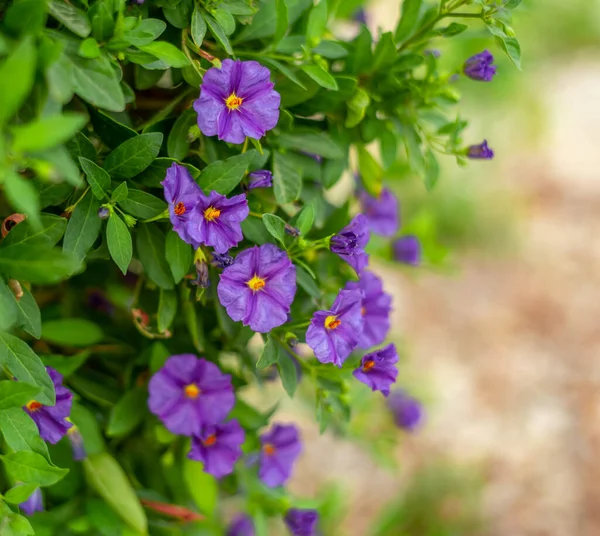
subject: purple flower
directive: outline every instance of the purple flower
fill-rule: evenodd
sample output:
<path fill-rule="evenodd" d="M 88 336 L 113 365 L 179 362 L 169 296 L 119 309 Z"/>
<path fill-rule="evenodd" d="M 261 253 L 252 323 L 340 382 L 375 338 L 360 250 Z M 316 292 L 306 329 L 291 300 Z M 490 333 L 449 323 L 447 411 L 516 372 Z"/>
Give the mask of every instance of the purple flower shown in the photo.
<path fill-rule="evenodd" d="M 358 344 L 359 348 L 367 349 L 380 344 L 384 341 L 390 328 L 390 317 L 392 297 L 383 291 L 383 284 L 380 278 L 371 272 L 365 271 L 358 282 L 349 281 L 344 288 L 347 290 L 361 290 L 364 295 L 361 304 L 361 312 L 364 323 L 363 331 Z"/>
<path fill-rule="evenodd" d="M 163 367 L 154 374 L 149 383 L 149 396 L 148 405 L 151 412 L 158 416 L 168 430 L 175 434 L 190 436 L 200 436 L 203 426 L 216 424 L 225 418 L 234 405 L 235 399 L 230 376 L 223 374 L 215 364 L 203 359 L 199 359 L 192 354 L 173 355 L 166 361 Z"/>
<path fill-rule="evenodd" d="M 352 221 L 337 234 L 331 237 L 330 246 L 331 251 L 337 254 L 354 268 L 359 276 L 368 263 L 368 255 L 363 251 L 369 240 L 368 220 L 363 214 L 359 214 L 354 217 Z"/>
<path fill-rule="evenodd" d="M 362 24 L 367 24 L 367 20 L 366 11 L 362 8 L 358 8 L 354 13 L 352 17 L 354 21 L 358 22 Z"/>
<path fill-rule="evenodd" d="M 484 140 L 481 144 L 477 145 L 472 145 L 468 147 L 467 152 L 467 157 L 473 159 L 491 159 L 495 156 L 493 150 L 489 148 L 487 144 L 487 140 Z"/>
<path fill-rule="evenodd" d="M 74 461 L 81 461 L 87 458 L 87 453 L 84 446 L 83 438 L 77 426 L 72 425 L 70 429 L 68 430 L 67 435 L 71 445 L 73 456 Z"/>
<path fill-rule="evenodd" d="M 360 367 L 353 371 L 354 377 L 371 388 L 374 391 L 381 391 L 383 395 L 387 397 L 389 395 L 390 387 L 396 380 L 398 373 L 397 369 L 395 365 L 398 361 L 398 356 L 395 345 L 391 344 L 386 347 L 365 355 L 362 359 Z"/>
<path fill-rule="evenodd" d="M 28 516 L 32 516 L 36 512 L 40 512 L 44 511 L 43 498 L 42 493 L 40 488 L 36 488 L 26 501 L 19 504 L 19 508 Z"/>
<path fill-rule="evenodd" d="M 487 50 L 484 51 L 471 57 L 465 62 L 463 70 L 466 76 L 474 80 L 478 81 L 491 82 L 496 72 L 496 66 L 492 65 L 494 58 L 492 54 Z"/>
<path fill-rule="evenodd" d="M 406 235 L 396 240 L 393 245 L 393 251 L 394 259 L 402 263 L 417 266 L 421 263 L 421 246 L 418 238 L 412 235 Z"/>
<path fill-rule="evenodd" d="M 234 261 L 233 257 L 226 253 L 221 254 L 214 252 L 212 254 L 212 265 L 222 269 L 232 265 Z"/>
<path fill-rule="evenodd" d="M 387 398 L 387 405 L 393 414 L 395 423 L 398 427 L 408 431 L 412 431 L 417 428 L 422 421 L 424 416 L 423 409 L 419 402 L 402 391 L 395 391 Z"/>
<path fill-rule="evenodd" d="M 400 223 L 399 218 L 399 204 L 397 199 L 389 189 L 384 188 L 378 197 L 372 197 L 366 191 L 360 190 L 359 197 L 363 212 L 367 219 L 369 228 L 374 233 L 383 236 L 389 237 L 395 235 L 399 228 Z"/>
<path fill-rule="evenodd" d="M 217 478 L 221 478 L 233 472 L 234 465 L 242 455 L 241 446 L 245 439 L 245 432 L 236 419 L 221 424 L 204 426 L 199 435 L 192 436 L 192 446 L 187 458 L 203 462 L 205 471 Z"/>
<path fill-rule="evenodd" d="M 175 163 L 174 162 L 167 171 L 165 179 L 161 183 L 164 188 L 164 196 L 169 206 L 170 220 L 174 229 L 183 241 L 198 247 L 198 241 L 193 238 L 190 233 L 190 224 L 198 218 L 196 211 L 196 207 L 200 199 L 202 192 L 185 167 Z"/>
<path fill-rule="evenodd" d="M 220 302 L 234 321 L 241 321 L 255 331 L 264 333 L 286 322 L 296 291 L 296 269 L 286 253 L 270 243 L 247 249 L 238 254 L 233 264 L 225 269 L 220 276 L 220 281 L 217 289 Z"/>
<path fill-rule="evenodd" d="M 232 522 L 229 526 L 227 530 L 226 536 L 255 536 L 255 532 L 253 523 L 250 517 L 246 515 L 238 515 Z"/>
<path fill-rule="evenodd" d="M 246 137 L 259 139 L 276 126 L 279 116 L 280 95 L 273 89 L 274 85 L 270 80 L 270 71 L 255 61 L 235 61 L 225 58 L 221 68 L 214 67 L 205 72 L 200 91 L 200 98 L 194 102 L 194 108 L 198 115 L 198 125 L 202 133 L 207 136 L 217 135 L 220 140 L 236 144 L 243 143 Z"/>
<path fill-rule="evenodd" d="M 250 214 L 245 194 L 242 194 L 229 198 L 212 190 L 209 196 L 205 196 L 201 191 L 199 195 L 194 218 L 188 225 L 188 232 L 195 242 L 213 247 L 217 253 L 226 253 L 231 247 L 235 247 L 243 238 L 240 223 Z"/>
<path fill-rule="evenodd" d="M 304 510 L 293 508 L 286 513 L 284 520 L 288 528 L 293 536 L 317 536 L 316 528 L 319 517 L 317 510 L 307 509 Z"/>
<path fill-rule="evenodd" d="M 267 170 L 258 170 L 253 172 L 249 173 L 248 178 L 249 178 L 248 187 L 249 189 L 260 188 L 266 188 L 272 186 L 272 173 Z"/>
<path fill-rule="evenodd" d="M 67 420 L 70 414 L 73 396 L 70 390 L 62 385 L 62 375 L 50 367 L 45 367 L 54 385 L 56 397 L 55 405 L 51 406 L 46 406 L 35 400 L 29 401 L 24 407 L 25 410 L 34 421 L 39 429 L 40 436 L 46 441 L 55 445 L 67 432 L 71 428 L 72 424 Z"/>
<path fill-rule="evenodd" d="M 302 446 L 299 437 L 298 429 L 293 425 L 285 425 L 275 424 L 270 431 L 264 434 L 260 437 L 261 445 L 261 449 L 259 465 L 259 476 L 263 483 L 269 487 L 277 487 L 285 484 L 290 477 L 294 463 L 302 451 Z"/>
<path fill-rule="evenodd" d="M 361 304 L 363 296 L 363 292 L 359 290 L 341 290 L 335 300 L 330 310 L 315 312 L 306 333 L 306 342 L 312 348 L 317 359 L 322 363 L 333 363 L 340 367 L 350 354 L 357 346 L 360 339 L 364 324 L 361 312 Z"/>

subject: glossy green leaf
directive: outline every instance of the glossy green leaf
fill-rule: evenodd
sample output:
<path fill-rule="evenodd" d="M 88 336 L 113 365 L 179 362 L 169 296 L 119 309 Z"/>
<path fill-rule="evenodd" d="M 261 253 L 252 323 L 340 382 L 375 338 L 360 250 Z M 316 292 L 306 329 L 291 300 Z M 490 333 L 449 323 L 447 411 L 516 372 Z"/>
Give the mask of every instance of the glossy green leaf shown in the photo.
<path fill-rule="evenodd" d="M 276 21 L 275 32 L 273 38 L 273 45 L 276 46 L 281 40 L 284 36 L 287 31 L 288 27 L 288 11 L 287 7 L 286 0 L 275 0 L 276 16 Z"/>
<path fill-rule="evenodd" d="M 100 342 L 104 339 L 104 334 L 101 328 L 96 324 L 88 320 L 81 318 L 63 318 L 55 320 L 47 321 L 42 324 L 42 338 L 54 344 L 65 346 L 79 346 L 84 347 L 96 344 Z"/>
<path fill-rule="evenodd" d="M 236 24 L 235 19 L 232 14 L 225 10 L 218 8 L 211 13 L 215 19 L 221 27 L 226 35 L 229 36 L 233 34 L 235 30 Z"/>
<path fill-rule="evenodd" d="M 314 223 L 315 219 L 315 209 L 313 203 L 309 203 L 304 206 L 297 216 L 294 222 L 294 226 L 298 228 L 302 236 L 306 235 L 311 229 Z"/>
<path fill-rule="evenodd" d="M 24 102 L 31 90 L 34 82 L 36 63 L 36 50 L 31 37 L 26 37 L 17 46 L 14 50 L 0 65 L 0 125 L 5 123 L 14 116 Z"/>
<path fill-rule="evenodd" d="M 321 298 L 321 291 L 315 281 L 313 277 L 301 266 L 296 265 L 296 274 L 297 284 L 305 290 L 308 294 L 314 298 Z"/>
<path fill-rule="evenodd" d="M 170 67 L 180 68 L 189 65 L 189 60 L 182 51 L 170 43 L 165 41 L 156 41 L 142 46 L 138 46 L 139 49 L 156 57 Z"/>
<path fill-rule="evenodd" d="M 351 128 L 359 124 L 363 119 L 370 103 L 370 98 L 367 92 L 366 92 L 361 88 L 357 88 L 356 92 L 348 102 L 347 104 L 348 108 L 348 112 L 344 126 L 347 128 Z"/>
<path fill-rule="evenodd" d="M 230 42 L 226 34 L 220 24 L 207 12 L 203 10 L 202 12 L 204 20 L 205 20 L 211 33 L 215 38 L 221 45 L 229 55 L 233 55 L 233 50 L 231 46 Z"/>
<path fill-rule="evenodd" d="M 161 214 L 167 209 L 167 205 L 163 200 L 158 198 L 153 195 L 141 190 L 129 189 L 127 198 L 118 202 L 119 206 L 127 213 L 135 217 L 143 220 L 153 218 Z"/>
<path fill-rule="evenodd" d="M 37 230 L 26 224 L 15 226 L 5 238 L 0 243 L 0 248 L 4 248 L 11 245 L 15 245 L 19 244 L 31 246 L 37 246 L 44 245 L 49 247 L 53 246 L 61 239 L 65 232 L 68 221 L 64 218 L 50 214 L 41 214 L 41 221 L 42 225 L 41 229 Z"/>
<path fill-rule="evenodd" d="M 438 162 L 435 155 L 431 149 L 428 149 L 425 155 L 425 185 L 428 190 L 430 190 L 434 188 L 439 178 L 440 170 Z"/>
<path fill-rule="evenodd" d="M 93 162 L 96 160 L 96 151 L 93 145 L 87 137 L 81 132 L 77 132 L 66 144 L 67 149 L 72 158 L 76 160 L 82 157 Z"/>
<path fill-rule="evenodd" d="M 40 207 L 39 195 L 33 183 L 12 172 L 7 172 L 4 177 L 4 192 L 8 200 L 16 211 L 27 214 L 28 218 L 28 223 L 37 230 L 41 230 L 42 226 L 39 215 Z"/>
<path fill-rule="evenodd" d="M 81 267 L 81 261 L 68 252 L 61 252 L 58 248 L 39 250 L 30 248 L 24 243 L 2 248 L 0 258 L 0 274 L 20 280 L 36 284 L 48 284 L 57 283 L 67 278 Z"/>
<path fill-rule="evenodd" d="M 412 33 L 416 26 L 419 16 L 421 10 L 422 0 L 404 0 L 401 5 L 401 17 L 395 32 L 395 42 L 400 43 L 407 39 Z"/>
<path fill-rule="evenodd" d="M 119 202 L 127 199 L 129 191 L 128 188 L 127 183 L 124 181 L 117 186 L 113 191 L 111 197 L 111 202 L 116 203 L 114 202 Z"/>
<path fill-rule="evenodd" d="M 193 14 L 192 12 L 191 27 L 191 35 L 195 43 L 199 47 L 201 47 L 205 36 L 207 31 L 207 26 L 201 11 L 196 4 Z"/>
<path fill-rule="evenodd" d="M 397 57 L 397 51 L 392 32 L 387 32 L 382 34 L 373 54 L 372 72 L 381 71 L 387 69 L 393 65 Z"/>
<path fill-rule="evenodd" d="M 174 285 L 173 278 L 169 266 L 165 257 L 165 237 L 154 224 L 143 224 L 138 227 L 137 234 L 136 245 L 139 258 L 148 276 L 155 284 L 164 289 L 172 289 Z"/>
<path fill-rule="evenodd" d="M 256 39 L 260 39 L 274 35 L 277 23 L 276 0 L 267 0 L 260 4 L 260 9 L 251 22 L 240 34 L 237 38 L 237 42 L 244 42 Z M 312 0 L 286 0 L 288 15 L 288 24 L 291 26 L 312 4 Z"/>
<path fill-rule="evenodd" d="M 262 220 L 264 225 L 271 235 L 279 241 L 285 249 L 284 237 L 285 239 L 285 228 L 286 222 L 279 217 L 273 214 L 263 214 Z"/>
<path fill-rule="evenodd" d="M 297 200 L 300 196 L 302 185 L 302 180 L 301 169 L 297 168 L 292 160 L 285 154 L 277 152 L 273 156 L 273 185 L 275 197 L 278 203 L 283 204 Z"/>
<path fill-rule="evenodd" d="M 28 484 L 35 484 L 39 486 L 49 486 L 57 482 L 68 473 L 68 469 L 62 469 L 52 465 L 41 455 L 35 452 L 27 451 L 22 451 L 0 456 L 8 475 L 15 481 L 19 481 Z"/>
<path fill-rule="evenodd" d="M 112 6 L 111 0 L 99 0 L 90 7 L 89 14 L 91 19 L 92 35 L 99 41 L 103 41 L 107 40 L 112 36 L 114 28 L 114 19 L 111 10 L 108 6 Z"/>
<path fill-rule="evenodd" d="M 62 143 L 70 138 L 86 124 L 86 117 L 80 114 L 74 113 L 63 113 L 65 114 L 45 117 L 27 124 L 16 126 L 11 128 L 13 138 L 12 141 L 12 150 L 19 152 L 27 151 L 29 152 L 38 151 L 49 148 Z"/>
<path fill-rule="evenodd" d="M 41 316 L 39 308 L 31 292 L 26 287 L 22 289 L 23 291 L 23 295 L 19 301 L 13 295 L 16 311 L 16 325 L 31 335 L 36 338 L 40 338 L 41 334 Z"/>
<path fill-rule="evenodd" d="M 177 296 L 175 292 L 170 290 L 161 289 L 160 292 L 158 309 L 157 314 L 157 322 L 158 328 L 161 333 L 166 331 L 171 325 L 177 312 Z"/>
<path fill-rule="evenodd" d="M 328 13 L 326 0 L 319 0 L 317 4 L 313 6 L 309 14 L 306 32 L 306 41 L 309 47 L 315 47 L 320 41 L 326 29 Z"/>
<path fill-rule="evenodd" d="M 87 181 L 95 197 L 99 200 L 103 200 L 106 196 L 106 191 L 110 189 L 111 183 L 110 175 L 102 168 L 100 167 L 94 162 L 84 157 L 80 156 L 79 159 L 80 164 L 86 176 Z"/>
<path fill-rule="evenodd" d="M 277 141 L 280 147 L 301 151 L 312 154 L 319 155 L 325 158 L 332 159 L 344 158 L 344 153 L 337 143 L 333 141 L 329 135 L 324 132 L 295 130 L 295 132 L 281 134 L 277 137 Z"/>
<path fill-rule="evenodd" d="M 3 499 L 8 503 L 17 505 L 26 501 L 33 492 L 38 488 L 37 484 L 18 484 L 10 489 L 4 494 Z"/>
<path fill-rule="evenodd" d="M 4 17 L 3 22 L 6 29 L 13 35 L 30 34 L 37 34 L 43 27 L 46 20 L 47 3 L 43 0 L 21 0 L 11 4 L 6 11 Z"/>
<path fill-rule="evenodd" d="M 0 410 L 4 410 L 15 407 L 23 407 L 31 400 L 35 399 L 40 390 L 39 386 L 32 385 L 22 381 L 4 380 L 0 382 Z"/>
<path fill-rule="evenodd" d="M 137 136 L 126 141 L 113 150 L 106 158 L 103 166 L 113 179 L 127 179 L 132 178 L 146 169 L 158 155 L 164 136 L 160 133 L 148 133 Z"/>
<path fill-rule="evenodd" d="M 77 259 L 82 260 L 93 245 L 100 233 L 102 220 L 98 216 L 98 211 L 101 205 L 97 198 L 89 190 L 77 205 L 68 222 L 64 238 L 63 246 L 63 250 L 74 254 Z"/>
<path fill-rule="evenodd" d="M 140 387 L 136 387 L 125 394 L 112 409 L 110 415 L 106 432 L 107 437 L 123 437 L 129 435 L 142 421 L 146 414 L 145 410 L 147 403 L 147 399 L 148 395 L 146 390 Z"/>
<path fill-rule="evenodd" d="M 205 515 L 212 516 L 216 510 L 218 499 L 218 482 L 214 477 L 203 470 L 203 463 L 191 460 L 186 457 L 183 461 L 183 467 L 182 469 L 184 478 L 191 496 L 200 511 Z"/>
<path fill-rule="evenodd" d="M 168 25 L 163 21 L 159 19 L 155 19 L 147 18 L 148 19 L 135 20 L 134 27 L 125 31 L 123 35 L 123 39 L 133 46 L 142 46 L 150 44 L 154 41 L 164 32 Z"/>
<path fill-rule="evenodd" d="M 193 255 L 191 246 L 183 241 L 174 231 L 169 231 L 166 238 L 165 255 L 175 282 L 175 283 L 179 283 L 188 272 L 190 268 L 193 259 Z"/>
<path fill-rule="evenodd" d="M 126 141 L 137 136 L 135 131 L 127 126 L 117 121 L 112 117 L 105 113 L 93 107 L 88 106 L 88 110 L 94 131 L 109 148 L 114 149 Z"/>
<path fill-rule="evenodd" d="M 99 45 L 95 38 L 86 38 L 81 44 L 79 48 L 79 55 L 85 58 L 96 58 L 100 56 L 101 50 Z"/>
<path fill-rule="evenodd" d="M 14 451 L 30 451 L 35 452 L 47 458 L 49 457 L 48 451 L 45 442 L 40 438 L 39 431 L 35 423 L 22 408 L 13 408 L 0 411 L 0 428 L 6 444 Z"/>
<path fill-rule="evenodd" d="M 49 10 L 51 15 L 79 37 L 85 38 L 91 33 L 91 25 L 86 13 L 70 4 L 56 0 L 52 0 L 49 4 Z"/>
<path fill-rule="evenodd" d="M 14 294 L 7 284 L 0 277 L 0 330 L 7 330 L 16 322 L 17 316 L 16 298 L 15 298 Z"/>
<path fill-rule="evenodd" d="M 196 125 L 197 119 L 197 114 L 192 108 L 184 112 L 178 117 L 169 134 L 167 142 L 167 150 L 169 157 L 170 157 L 176 160 L 183 160 L 188 153 L 190 145 L 189 136 L 190 127 Z"/>
<path fill-rule="evenodd" d="M 297 388 L 298 378 L 296 366 L 290 355 L 283 351 L 282 350 L 277 365 L 282 384 L 285 390 L 290 397 L 293 397 Z"/>
<path fill-rule="evenodd" d="M 73 422 L 78 428 L 83 438 L 86 451 L 88 455 L 99 454 L 105 450 L 104 440 L 98 424 L 98 417 L 83 405 L 74 402 L 72 406 L 70 417 Z"/>
<path fill-rule="evenodd" d="M 123 274 L 126 274 L 132 258 L 133 248 L 131 234 L 128 227 L 118 215 L 113 213 L 108 220 L 106 233 L 108 249 L 113 259 Z"/>
<path fill-rule="evenodd" d="M 268 335 L 267 340 L 263 348 L 262 352 L 258 361 L 256 364 L 256 368 L 260 370 L 264 369 L 271 365 L 275 364 L 278 362 L 281 349 L 281 346 L 273 339 L 271 335 Z"/>
<path fill-rule="evenodd" d="M 70 376 L 80 368 L 87 360 L 92 353 L 88 350 L 83 350 L 76 354 L 68 356 L 54 355 L 46 354 L 42 356 L 42 360 L 45 365 L 53 368 L 56 370 L 66 378 Z"/>
<path fill-rule="evenodd" d="M 339 89 L 336 81 L 334 77 L 321 66 L 316 64 L 304 64 L 306 65 L 301 65 L 301 69 L 312 79 L 318 84 L 326 89 L 337 91 Z"/>
<path fill-rule="evenodd" d="M 256 150 L 250 150 L 245 153 L 230 157 L 224 160 L 215 162 L 206 167 L 202 172 L 198 181 L 201 188 L 208 193 L 213 190 L 222 194 L 227 194 L 233 190 L 240 182 L 244 176 L 249 166 L 257 154 Z"/>
<path fill-rule="evenodd" d="M 357 146 L 358 161 L 362 184 L 367 192 L 376 197 L 380 194 L 382 187 L 382 182 L 383 170 L 379 164 L 367 149 L 363 145 Z"/>

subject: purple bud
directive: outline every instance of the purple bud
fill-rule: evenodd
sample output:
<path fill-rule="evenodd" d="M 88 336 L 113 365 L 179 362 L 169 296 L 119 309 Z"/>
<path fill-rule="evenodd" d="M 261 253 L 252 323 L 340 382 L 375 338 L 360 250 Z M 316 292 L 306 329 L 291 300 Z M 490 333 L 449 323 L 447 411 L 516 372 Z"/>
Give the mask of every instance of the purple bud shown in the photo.
<path fill-rule="evenodd" d="M 353 16 L 353 20 L 362 24 L 367 24 L 367 20 L 366 11 L 362 8 L 360 8 L 355 11 Z"/>
<path fill-rule="evenodd" d="M 388 407 L 392 411 L 396 425 L 401 428 L 407 431 L 412 431 L 416 429 L 422 421 L 424 417 L 423 409 L 421 405 L 418 401 L 402 391 L 395 391 L 388 397 L 387 402 Z"/>
<path fill-rule="evenodd" d="M 493 150 L 489 148 L 487 144 L 487 140 L 484 140 L 481 144 L 477 145 L 472 145 L 468 147 L 467 157 L 473 159 L 491 159 L 495 156 Z"/>
<path fill-rule="evenodd" d="M 224 254 L 220 254 L 213 251 L 212 258 L 212 265 L 222 269 L 232 265 L 234 262 L 234 258 L 226 253 Z"/>
<path fill-rule="evenodd" d="M 286 233 L 294 237 L 299 237 L 301 233 L 300 234 L 300 230 L 286 223 L 284 229 Z"/>
<path fill-rule="evenodd" d="M 293 536 L 316 536 L 316 528 L 319 517 L 317 510 L 308 509 L 304 510 L 293 508 L 286 513 L 284 520 L 288 528 Z"/>
<path fill-rule="evenodd" d="M 393 254 L 396 261 L 414 266 L 418 266 L 421 261 L 421 248 L 420 243 L 417 237 L 411 235 L 407 235 L 396 240 L 393 245 Z"/>
<path fill-rule="evenodd" d="M 110 212 L 108 208 L 106 207 L 100 207 L 98 210 L 97 214 L 100 219 L 106 219 L 110 216 Z"/>
<path fill-rule="evenodd" d="M 473 80 L 479 81 L 490 82 L 496 73 L 496 66 L 492 65 L 494 58 L 492 54 L 487 50 L 484 51 L 471 57 L 465 62 L 463 70 L 464 74 Z"/>
<path fill-rule="evenodd" d="M 34 492 L 30 495 L 28 499 L 22 503 L 19 504 L 19 508 L 28 516 L 30 516 L 39 511 L 39 512 L 44 511 L 43 498 L 40 488 L 36 488 Z"/>
<path fill-rule="evenodd" d="M 431 56 L 435 58 L 439 58 L 441 56 L 441 52 L 439 50 L 435 49 L 427 49 L 424 51 L 424 55 L 427 56 Z"/>
<path fill-rule="evenodd" d="M 67 431 L 67 436 L 71 444 L 73 455 L 73 459 L 76 461 L 81 461 L 87 458 L 87 454 L 84 445 L 82 436 L 77 427 L 74 425 Z"/>
<path fill-rule="evenodd" d="M 246 515 L 241 514 L 236 517 L 229 526 L 227 530 L 227 536 L 254 536 L 255 534 L 254 526 L 251 518 Z"/>
<path fill-rule="evenodd" d="M 249 176 L 248 189 L 263 188 L 267 188 L 272 186 L 272 173 L 267 170 L 258 170 L 253 172 L 249 173 L 248 178 Z"/>

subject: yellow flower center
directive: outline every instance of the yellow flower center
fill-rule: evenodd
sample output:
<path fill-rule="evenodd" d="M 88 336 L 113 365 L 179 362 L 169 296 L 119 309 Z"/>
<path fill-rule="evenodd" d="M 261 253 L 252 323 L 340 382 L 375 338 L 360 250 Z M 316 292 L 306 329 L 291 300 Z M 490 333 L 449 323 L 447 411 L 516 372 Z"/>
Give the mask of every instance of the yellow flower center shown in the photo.
<path fill-rule="evenodd" d="M 374 360 L 370 359 L 364 363 L 363 367 L 362 367 L 364 372 L 366 372 L 373 368 L 375 365 L 375 364 Z"/>
<path fill-rule="evenodd" d="M 212 221 L 216 219 L 220 216 L 221 212 L 220 210 L 214 207 L 210 206 L 204 212 L 204 218 L 208 221 Z"/>
<path fill-rule="evenodd" d="M 324 324 L 325 328 L 329 330 L 333 330 L 337 328 L 341 325 L 342 321 L 338 319 L 336 315 L 331 315 L 326 317 Z"/>
<path fill-rule="evenodd" d="M 39 401 L 31 400 L 26 404 L 26 408 L 31 412 L 34 412 L 38 410 L 44 406 Z"/>
<path fill-rule="evenodd" d="M 266 285 L 266 281 L 262 278 L 261 278 L 256 275 L 254 275 L 248 282 L 247 280 L 247 284 L 251 290 L 256 291 L 254 292 L 261 290 Z"/>
<path fill-rule="evenodd" d="M 207 440 L 203 440 L 202 443 L 205 446 L 212 446 L 216 443 L 217 439 L 215 434 L 211 434 L 205 439 Z"/>
<path fill-rule="evenodd" d="M 244 98 L 239 97 L 234 92 L 230 95 L 229 95 L 225 101 L 227 108 L 232 111 L 237 109 L 242 105 L 243 99 Z"/>
<path fill-rule="evenodd" d="M 196 385 L 192 383 L 185 386 L 184 389 L 185 396 L 191 399 L 196 399 L 200 393 L 200 390 L 197 385 Z"/>
<path fill-rule="evenodd" d="M 183 215 L 186 211 L 186 208 L 183 202 L 178 202 L 180 203 L 177 203 L 174 209 L 174 213 L 179 216 Z"/>
<path fill-rule="evenodd" d="M 268 456 L 272 456 L 275 452 L 276 451 L 275 446 L 269 443 L 267 443 L 263 446 L 263 449 L 264 453 Z"/>

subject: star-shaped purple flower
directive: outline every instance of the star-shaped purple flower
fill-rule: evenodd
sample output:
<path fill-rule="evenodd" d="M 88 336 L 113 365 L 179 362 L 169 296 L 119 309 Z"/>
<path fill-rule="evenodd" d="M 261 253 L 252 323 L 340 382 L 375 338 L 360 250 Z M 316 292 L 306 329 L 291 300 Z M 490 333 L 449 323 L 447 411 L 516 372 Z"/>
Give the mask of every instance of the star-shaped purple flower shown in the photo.
<path fill-rule="evenodd" d="M 192 446 L 187 458 L 203 462 L 205 471 L 218 479 L 232 473 L 235 463 L 242 455 L 241 446 L 245 439 L 245 432 L 236 419 L 221 424 L 204 426 L 199 435 L 192 437 Z"/>
<path fill-rule="evenodd" d="M 30 496 L 24 502 L 19 504 L 19 508 L 28 516 L 32 516 L 36 512 L 40 512 L 44 511 L 43 496 L 40 488 L 36 488 Z"/>
<path fill-rule="evenodd" d="M 330 249 L 353 267 L 359 276 L 368 263 L 368 256 L 364 250 L 369 240 L 368 220 L 363 214 L 359 214 L 354 217 L 352 221 L 337 234 L 332 237 L 330 243 Z"/>
<path fill-rule="evenodd" d="M 216 252 L 223 254 L 243 240 L 243 235 L 240 224 L 250 214 L 245 194 L 241 194 L 230 198 L 213 191 L 207 197 L 201 192 L 198 199 L 194 219 L 189 223 L 188 230 L 192 238 L 198 243 L 213 247 Z"/>
<path fill-rule="evenodd" d="M 398 390 L 393 392 L 387 399 L 387 404 L 392 412 L 395 422 L 398 427 L 408 431 L 413 431 L 420 425 L 424 417 L 423 409 L 421 405 L 418 401 L 402 391 Z"/>
<path fill-rule="evenodd" d="M 259 462 L 259 477 L 267 487 L 275 487 L 284 485 L 291 476 L 294 463 L 302 451 L 302 446 L 300 441 L 298 429 L 293 425 L 287 425 L 275 424 L 270 431 L 264 434 L 260 437 L 261 445 L 261 450 Z"/>
<path fill-rule="evenodd" d="M 255 332 L 266 332 L 285 323 L 296 292 L 296 269 L 286 253 L 270 243 L 247 249 L 238 254 L 233 264 L 225 269 L 220 276 L 217 292 L 220 302 L 234 321 L 241 321 Z"/>
<path fill-rule="evenodd" d="M 229 526 L 227 530 L 226 536 L 255 536 L 254 524 L 249 516 L 241 514 L 236 517 Z"/>
<path fill-rule="evenodd" d="M 491 82 L 496 72 L 496 66 L 492 65 L 494 58 L 492 54 L 487 50 L 486 50 L 469 58 L 465 63 L 463 70 L 466 76 L 474 80 L 478 81 Z"/>
<path fill-rule="evenodd" d="M 364 323 L 361 311 L 363 292 L 359 290 L 341 290 L 335 300 L 330 310 L 315 312 L 306 333 L 306 342 L 312 349 L 317 359 L 322 363 L 335 363 L 339 368 L 357 346 L 360 339 Z"/>
<path fill-rule="evenodd" d="M 274 85 L 270 80 L 270 71 L 255 61 L 236 61 L 224 59 L 221 68 L 212 67 L 204 75 L 199 98 L 194 103 L 194 108 L 198 115 L 198 125 L 202 133 L 207 136 L 217 135 L 220 140 L 236 144 L 243 143 L 246 137 L 259 139 L 276 126 L 279 117 L 280 95 L 273 89 Z"/>
<path fill-rule="evenodd" d="M 492 149 L 488 147 L 487 140 L 484 140 L 481 144 L 477 145 L 472 145 L 468 147 L 467 152 L 467 157 L 473 159 L 486 159 L 488 160 L 494 158 L 494 153 Z"/>
<path fill-rule="evenodd" d="M 393 245 L 393 255 L 395 260 L 408 265 L 417 266 L 421 263 L 421 246 L 418 238 L 412 235 L 406 235 L 396 240 Z"/>
<path fill-rule="evenodd" d="M 293 536 L 316 536 L 317 532 L 316 532 L 319 516 L 317 511 L 312 509 L 300 509 L 292 508 L 287 511 L 284 519 L 285 523 Z"/>
<path fill-rule="evenodd" d="M 351 281 L 346 284 L 345 289 L 350 290 L 358 290 L 362 291 L 364 295 L 361 304 L 361 312 L 363 317 L 364 325 L 358 346 L 360 348 L 367 349 L 380 344 L 384 341 L 390 328 L 390 317 L 392 296 L 384 292 L 382 280 L 377 276 L 371 272 L 365 271 L 358 282 Z"/>
<path fill-rule="evenodd" d="M 267 170 L 258 170 L 250 173 L 249 172 L 248 179 L 249 177 L 248 186 L 249 189 L 262 188 L 267 188 L 272 186 L 272 173 Z"/>
<path fill-rule="evenodd" d="M 369 229 L 374 233 L 383 236 L 390 237 L 395 235 L 399 228 L 400 223 L 399 210 L 399 204 L 397 199 L 389 189 L 385 188 L 381 191 L 378 197 L 373 197 L 363 190 L 359 191 L 359 198 L 361 203 L 363 214 L 367 217 Z"/>
<path fill-rule="evenodd" d="M 151 412 L 158 416 L 168 430 L 175 434 L 190 436 L 200 436 L 204 426 L 216 424 L 223 420 L 234 406 L 235 398 L 230 376 L 222 373 L 217 365 L 204 359 L 199 359 L 192 354 L 173 355 L 167 360 L 161 369 L 156 372 L 149 382 L 149 396 L 148 405 Z"/>
<path fill-rule="evenodd" d="M 391 344 L 386 347 L 365 355 L 362 359 L 359 367 L 353 371 L 354 377 L 371 388 L 374 391 L 381 391 L 383 395 L 387 397 L 390 391 L 390 387 L 397 379 L 398 371 L 395 365 L 398 361 L 398 356 L 395 345 Z"/>
<path fill-rule="evenodd" d="M 191 222 L 197 218 L 196 211 L 196 207 L 200 199 L 202 192 L 200 188 L 193 179 L 187 169 L 183 166 L 173 163 L 167 171 L 166 176 L 163 182 L 165 200 L 168 202 L 170 218 L 173 228 L 178 234 L 182 240 L 197 247 L 199 242 L 193 238 L 189 231 Z"/>
<path fill-rule="evenodd" d="M 54 406 L 46 406 L 35 400 L 29 401 L 24 407 L 24 409 L 36 424 L 39 430 L 41 438 L 52 444 L 57 443 L 68 431 L 72 427 L 72 423 L 67 420 L 70 414 L 73 396 L 70 390 L 62 385 L 62 375 L 50 367 L 45 367 L 48 374 L 53 382 L 56 396 L 56 401 Z"/>

